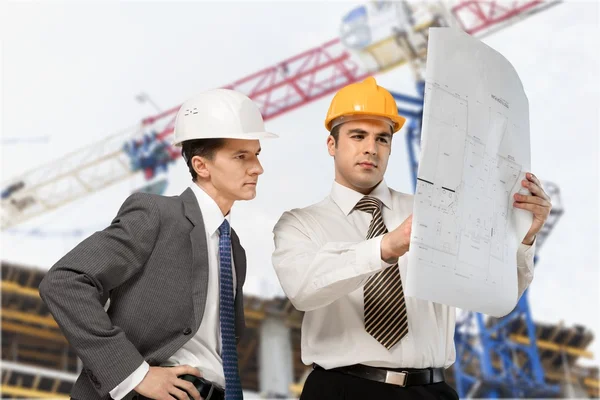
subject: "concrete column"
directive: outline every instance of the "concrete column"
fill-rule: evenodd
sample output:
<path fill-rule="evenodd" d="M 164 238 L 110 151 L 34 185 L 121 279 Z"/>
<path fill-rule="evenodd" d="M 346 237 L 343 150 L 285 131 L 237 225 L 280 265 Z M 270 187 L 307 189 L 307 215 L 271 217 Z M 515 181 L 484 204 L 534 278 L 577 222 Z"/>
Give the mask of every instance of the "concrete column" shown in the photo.
<path fill-rule="evenodd" d="M 289 388 L 293 381 L 293 351 L 291 341 L 291 329 L 286 326 L 283 318 L 270 317 L 266 317 L 261 326 L 260 331 L 259 354 L 259 385 L 261 393 L 269 398 L 289 398 Z"/>

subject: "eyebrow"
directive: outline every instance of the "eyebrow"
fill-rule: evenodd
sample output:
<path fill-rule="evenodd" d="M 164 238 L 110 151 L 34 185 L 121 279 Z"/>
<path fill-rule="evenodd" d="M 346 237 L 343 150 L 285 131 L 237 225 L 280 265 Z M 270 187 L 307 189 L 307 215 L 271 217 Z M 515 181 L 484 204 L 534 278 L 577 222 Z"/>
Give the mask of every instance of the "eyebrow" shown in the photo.
<path fill-rule="evenodd" d="M 354 128 L 356 129 L 352 129 L 347 132 L 349 134 L 355 133 L 360 134 L 368 134 L 368 132 L 364 130 L 359 128 Z M 384 137 L 391 138 L 391 134 L 388 132 L 382 132 L 375 134 L 380 137 Z"/>
<path fill-rule="evenodd" d="M 239 150 L 234 153 L 236 155 L 243 154 L 247 154 L 252 153 L 248 150 Z M 256 152 L 256 153 L 260 153 L 262 149 L 260 147 Z"/>

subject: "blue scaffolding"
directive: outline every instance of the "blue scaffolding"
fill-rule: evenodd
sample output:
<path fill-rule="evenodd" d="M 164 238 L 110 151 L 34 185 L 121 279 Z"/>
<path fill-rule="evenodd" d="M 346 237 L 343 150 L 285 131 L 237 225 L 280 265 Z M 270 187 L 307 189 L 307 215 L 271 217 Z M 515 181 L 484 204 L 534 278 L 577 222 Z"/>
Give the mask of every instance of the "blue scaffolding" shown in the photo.
<path fill-rule="evenodd" d="M 457 320 L 455 334 L 456 360 L 453 366 L 456 389 L 461 398 L 499 398 L 503 397 L 518 398 L 551 398 L 560 396 L 560 386 L 546 384 L 544 371 L 539 356 L 535 328 L 528 303 L 526 290 L 514 310 L 508 315 L 500 319 L 488 318 L 481 314 L 467 311 Z M 407 118 L 406 144 L 408 151 L 413 192 L 416 188 L 425 88 L 425 82 L 420 80 L 417 84 L 417 97 L 396 93 L 392 93 L 397 102 L 399 113 Z M 527 343 L 518 343 L 510 339 L 511 326 L 517 322 L 525 323 L 526 329 Z"/>

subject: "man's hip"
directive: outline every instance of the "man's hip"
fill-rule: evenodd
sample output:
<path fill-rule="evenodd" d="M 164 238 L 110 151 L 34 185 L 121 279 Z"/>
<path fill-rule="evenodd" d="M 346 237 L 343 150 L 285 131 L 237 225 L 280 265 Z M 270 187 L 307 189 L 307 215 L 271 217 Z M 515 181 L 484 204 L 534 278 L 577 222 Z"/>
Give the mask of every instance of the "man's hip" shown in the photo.
<path fill-rule="evenodd" d="M 401 387 L 426 385 L 438 383 L 445 381 L 444 368 L 430 368 L 418 369 L 410 368 L 390 369 L 378 368 L 360 364 L 334 368 L 327 371 L 337 372 L 377 382 L 396 385 Z M 323 370 L 325 369 L 314 363 L 313 368 Z"/>
<path fill-rule="evenodd" d="M 306 380 L 300 400 L 347 400 L 371 398 L 376 398 L 381 400 L 394 399 L 440 399 L 457 400 L 458 396 L 455 390 L 445 383 L 443 370 L 434 368 L 422 369 L 398 369 L 390 370 L 359 365 L 337 368 L 326 370 L 314 364 L 314 369 Z"/>
<path fill-rule="evenodd" d="M 195 386 L 203 400 L 224 400 L 225 396 L 224 393 L 224 389 L 220 386 L 203 378 L 201 378 L 187 374 L 179 376 L 179 378 L 191 382 Z M 121 400 L 152 400 L 152 399 L 139 394 L 134 391 L 132 391 Z M 189 400 L 193 400 L 192 396 L 189 396 Z"/>

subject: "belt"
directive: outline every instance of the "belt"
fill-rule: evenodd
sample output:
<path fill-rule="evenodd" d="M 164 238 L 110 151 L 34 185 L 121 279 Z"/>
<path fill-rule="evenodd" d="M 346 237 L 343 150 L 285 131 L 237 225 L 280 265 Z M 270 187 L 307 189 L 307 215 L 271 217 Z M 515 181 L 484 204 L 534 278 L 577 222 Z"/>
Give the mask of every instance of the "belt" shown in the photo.
<path fill-rule="evenodd" d="M 207 380 L 203 378 L 199 378 L 193 375 L 186 374 L 179 376 L 179 378 L 190 382 L 194 385 L 199 392 L 202 399 L 207 400 L 224 400 L 225 397 L 224 390 L 222 387 Z M 130 400 L 151 400 L 143 396 L 138 394 L 134 392 L 129 393 L 134 395 Z M 193 398 L 188 395 L 189 400 L 193 400 Z M 128 396 L 122 400 L 129 400 Z"/>
<path fill-rule="evenodd" d="M 445 380 L 443 368 L 437 368 L 415 369 L 410 368 L 390 369 L 377 368 L 360 364 L 333 368 L 326 371 L 334 371 L 378 382 L 393 384 L 403 387 L 421 385 L 425 385 L 442 382 Z M 314 369 L 325 370 L 325 369 L 316 364 L 312 364 Z"/>
<path fill-rule="evenodd" d="M 186 374 L 178 377 L 181 379 L 186 380 L 192 383 L 198 390 L 202 399 L 207 400 L 224 400 L 225 396 L 223 388 L 218 385 L 207 380 L 203 378 L 199 378 L 193 375 Z M 188 400 L 194 400 L 190 395 Z"/>

